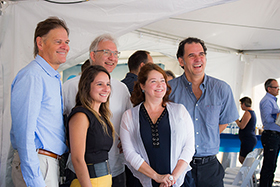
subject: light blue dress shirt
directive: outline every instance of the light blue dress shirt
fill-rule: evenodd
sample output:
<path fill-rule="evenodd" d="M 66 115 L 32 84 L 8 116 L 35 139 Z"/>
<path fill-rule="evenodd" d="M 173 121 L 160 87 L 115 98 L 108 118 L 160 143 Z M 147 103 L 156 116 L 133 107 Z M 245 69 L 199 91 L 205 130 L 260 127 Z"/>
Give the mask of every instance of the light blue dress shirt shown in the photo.
<path fill-rule="evenodd" d="M 209 76 L 205 74 L 204 79 L 200 87 L 202 91 L 201 97 L 197 100 L 192 90 L 192 83 L 187 80 L 185 73 L 179 77 L 171 80 L 169 83 L 172 89 L 172 91 L 169 97 L 171 101 L 183 104 L 186 108 L 191 116 L 193 121 L 195 134 L 195 145 L 196 151 L 194 157 L 202 157 L 206 156 L 215 155 L 219 152 L 220 140 L 219 128 L 219 124 L 227 124 L 234 121 L 239 117 L 231 89 L 229 85 L 223 81 L 217 79 Z"/>
<path fill-rule="evenodd" d="M 277 114 L 278 112 L 279 114 L 280 110 L 277 104 L 277 98 L 271 94 L 270 93 L 266 93 L 266 94 L 262 99 L 260 102 L 260 109 L 261 117 L 264 128 L 264 130 L 269 130 L 276 131 L 280 132 L 280 128 L 275 122 Z"/>
<path fill-rule="evenodd" d="M 63 108 L 61 88 L 60 74 L 55 70 L 41 57 L 37 54 L 36 58 L 19 72 L 13 81 L 11 88 L 11 108 L 12 126 L 10 134 L 12 146 L 18 151 L 21 162 L 21 168 L 23 176 L 27 186 L 38 187 L 44 187 L 46 186 L 40 171 L 40 163 L 37 154 L 36 149 L 41 148 L 52 152 L 61 155 L 67 151 L 67 147 L 65 143 L 66 138 L 65 134 L 65 130 L 63 122 Z"/>

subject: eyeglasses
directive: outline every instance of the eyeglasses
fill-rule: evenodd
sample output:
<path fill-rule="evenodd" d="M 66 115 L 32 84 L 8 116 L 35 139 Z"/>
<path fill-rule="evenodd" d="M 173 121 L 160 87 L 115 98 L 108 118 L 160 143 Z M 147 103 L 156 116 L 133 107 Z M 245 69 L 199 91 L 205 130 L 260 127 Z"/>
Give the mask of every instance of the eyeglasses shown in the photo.
<path fill-rule="evenodd" d="M 279 89 L 279 85 L 278 87 L 274 87 L 270 86 L 270 87 L 275 89 Z"/>
<path fill-rule="evenodd" d="M 102 50 L 97 50 L 93 52 L 103 52 L 103 55 L 107 57 L 110 57 L 113 53 L 114 57 L 119 58 L 120 52 L 118 51 L 113 51 L 106 49 Z"/>

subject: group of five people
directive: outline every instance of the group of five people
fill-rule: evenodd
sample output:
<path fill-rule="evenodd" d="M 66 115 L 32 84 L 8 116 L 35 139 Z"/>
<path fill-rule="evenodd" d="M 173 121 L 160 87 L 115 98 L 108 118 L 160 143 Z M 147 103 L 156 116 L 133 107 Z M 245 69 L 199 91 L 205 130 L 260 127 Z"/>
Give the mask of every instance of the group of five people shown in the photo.
<path fill-rule="evenodd" d="M 11 142 L 15 152 L 12 171 L 12 176 L 15 186 L 49 186 L 53 187 L 58 186 L 59 172 L 58 160 L 63 153 L 67 152 L 67 144 L 71 153 L 67 166 L 74 175 L 70 186 L 74 187 L 81 186 L 108 186 L 121 187 L 127 185 L 124 162 L 132 173 L 133 186 L 158 186 L 163 187 L 212 186 L 216 187 L 223 186 L 224 170 L 215 155 L 219 152 L 220 133 L 226 128 L 227 124 L 238 119 L 238 114 L 230 86 L 225 82 L 205 74 L 207 48 L 202 40 L 195 38 L 187 38 L 180 43 L 177 53 L 177 58 L 184 72 L 180 77 L 167 81 L 167 74 L 158 66 L 153 63 L 148 51 L 135 52 L 145 56 L 144 61 L 140 60 L 138 68 L 129 68 L 134 75 L 127 75 L 128 82 L 134 86 L 127 86 L 119 81 L 111 78 L 110 74 L 117 65 L 119 54 L 115 40 L 110 34 L 104 34 L 96 38 L 89 47 L 89 56 L 90 66 L 85 69 L 81 75 L 67 81 L 61 89 L 60 74 L 56 71 L 60 64 L 64 63 L 69 49 L 68 29 L 63 21 L 55 17 L 51 17 L 39 23 L 35 31 L 34 40 L 34 51 L 35 59 L 18 73 L 12 84 L 11 101 L 12 126 L 11 131 Z M 63 122 L 63 111 L 67 117 L 66 132 Z"/>

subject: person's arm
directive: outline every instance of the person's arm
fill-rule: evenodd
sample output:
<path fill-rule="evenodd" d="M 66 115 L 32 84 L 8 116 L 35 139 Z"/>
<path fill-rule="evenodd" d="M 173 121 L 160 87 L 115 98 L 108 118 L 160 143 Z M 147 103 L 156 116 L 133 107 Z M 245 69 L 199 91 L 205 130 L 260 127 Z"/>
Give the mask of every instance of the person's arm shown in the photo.
<path fill-rule="evenodd" d="M 240 122 L 238 119 L 235 121 L 239 127 L 240 129 L 244 129 L 247 125 L 250 119 L 251 119 L 251 115 L 249 111 L 245 111 L 245 112 Z"/>
<path fill-rule="evenodd" d="M 193 156 L 195 152 L 195 145 L 194 128 L 192 119 L 185 107 L 183 105 L 179 105 L 178 110 L 170 111 L 170 115 L 175 116 L 174 122 L 171 122 L 177 124 L 173 127 L 176 133 L 177 134 L 173 134 L 173 136 L 178 137 L 178 136 L 183 138 L 177 140 L 182 141 L 182 147 L 177 147 L 179 144 L 180 146 L 179 142 L 175 145 L 171 145 L 176 147 L 171 148 L 179 152 L 179 159 L 175 161 L 176 165 L 172 172 L 173 180 L 172 182 L 175 184 L 177 180 L 187 168 L 192 159 Z M 174 118 L 170 118 L 171 121 Z M 163 186 L 165 185 L 160 185 Z"/>
<path fill-rule="evenodd" d="M 172 173 L 173 179 L 174 177 L 173 181 L 175 184 L 177 180 L 180 176 L 186 169 L 188 165 L 188 163 L 183 160 L 178 160 L 177 164 L 175 168 Z"/>
<path fill-rule="evenodd" d="M 11 141 L 13 145 L 18 152 L 20 158 L 21 164 L 21 169 L 24 180 L 27 186 L 36 187 L 44 187 L 46 186 L 40 170 L 40 162 L 36 151 L 35 138 L 37 123 L 39 116 L 43 95 L 43 85 L 41 77 L 28 74 L 21 76 L 17 77 L 15 81 L 12 85 L 11 96 L 11 112 L 12 122 L 11 137 Z"/>
<path fill-rule="evenodd" d="M 270 100 L 266 100 L 262 102 L 261 100 L 260 105 L 260 109 L 261 117 L 263 124 L 268 124 L 275 123 L 275 120 L 272 115 L 275 109 L 274 109 L 273 105 L 274 104 L 269 101 Z"/>
<path fill-rule="evenodd" d="M 169 178 L 170 174 L 161 175 L 159 174 L 150 167 L 147 163 L 147 162 L 144 161 L 138 170 L 140 172 L 152 179 L 158 183 L 161 183 L 166 186 L 170 186 L 174 184 L 174 180 L 171 181 Z"/>
<path fill-rule="evenodd" d="M 88 170 L 86 163 L 84 159 L 85 156 L 86 142 L 87 131 L 89 126 L 89 121 L 87 117 L 84 113 L 78 112 L 72 116 L 69 122 L 69 136 L 70 142 L 71 158 L 78 180 L 82 187 L 92 187 Z"/>
<path fill-rule="evenodd" d="M 219 133 L 221 134 L 226 128 L 228 124 L 220 124 L 219 127 Z"/>

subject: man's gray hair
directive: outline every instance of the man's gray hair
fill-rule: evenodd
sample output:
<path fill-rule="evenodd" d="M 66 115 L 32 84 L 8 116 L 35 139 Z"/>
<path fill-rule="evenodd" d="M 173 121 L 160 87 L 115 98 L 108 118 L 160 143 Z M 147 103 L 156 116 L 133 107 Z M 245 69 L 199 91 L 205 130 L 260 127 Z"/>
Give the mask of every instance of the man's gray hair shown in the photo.
<path fill-rule="evenodd" d="M 98 48 L 98 44 L 103 41 L 112 41 L 117 47 L 117 42 L 115 38 L 109 34 L 103 34 L 99 36 L 95 38 L 95 39 L 91 44 L 89 48 L 89 58 L 91 65 L 93 62 L 91 58 L 90 53 L 97 50 Z"/>

